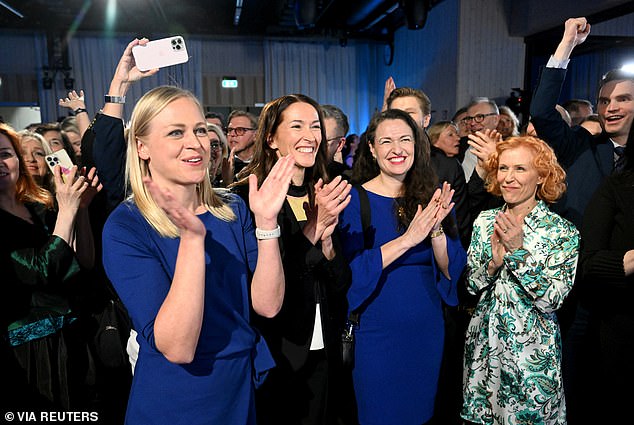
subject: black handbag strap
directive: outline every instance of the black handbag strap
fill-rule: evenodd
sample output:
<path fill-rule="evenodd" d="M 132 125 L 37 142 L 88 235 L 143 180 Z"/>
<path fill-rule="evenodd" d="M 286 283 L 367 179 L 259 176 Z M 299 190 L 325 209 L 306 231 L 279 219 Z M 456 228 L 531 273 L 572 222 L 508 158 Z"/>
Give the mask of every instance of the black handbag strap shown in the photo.
<path fill-rule="evenodd" d="M 362 228 L 364 237 L 364 248 L 367 249 L 371 248 L 369 233 L 370 226 L 371 220 L 371 213 L 368 195 L 366 190 L 360 185 L 353 186 L 356 188 L 359 194 L 360 208 Z"/>
<path fill-rule="evenodd" d="M 371 248 L 370 236 L 369 234 L 371 219 L 371 211 L 367 191 L 360 185 L 354 185 L 359 195 L 360 207 L 361 221 L 364 240 L 364 248 L 367 249 Z M 360 312 L 354 311 L 349 314 L 348 320 L 356 326 L 359 322 L 360 316 Z"/>

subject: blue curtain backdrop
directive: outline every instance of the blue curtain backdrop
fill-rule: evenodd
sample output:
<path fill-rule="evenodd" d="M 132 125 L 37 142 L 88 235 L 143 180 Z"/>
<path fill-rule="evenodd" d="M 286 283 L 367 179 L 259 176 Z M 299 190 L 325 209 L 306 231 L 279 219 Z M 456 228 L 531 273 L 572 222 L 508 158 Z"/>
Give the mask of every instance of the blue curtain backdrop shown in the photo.
<path fill-rule="evenodd" d="M 332 104 L 341 108 L 350 120 L 350 132 L 359 134 L 365 130 L 372 115 L 382 103 L 382 93 L 375 90 L 377 79 L 377 64 L 375 60 L 378 45 L 365 43 L 351 44 L 344 47 L 334 43 L 303 43 L 272 41 L 265 41 L 264 46 L 265 95 L 270 100 L 289 93 L 302 93 L 311 97 L 321 104 Z"/>

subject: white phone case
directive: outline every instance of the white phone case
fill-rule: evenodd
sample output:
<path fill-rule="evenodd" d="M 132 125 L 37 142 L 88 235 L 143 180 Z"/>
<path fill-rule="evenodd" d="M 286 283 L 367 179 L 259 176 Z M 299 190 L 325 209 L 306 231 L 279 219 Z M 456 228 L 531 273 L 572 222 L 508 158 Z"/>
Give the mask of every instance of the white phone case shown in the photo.
<path fill-rule="evenodd" d="M 138 45 L 133 47 L 132 52 L 138 69 L 142 71 L 147 71 L 152 69 L 164 67 L 187 62 L 189 58 L 183 37 L 179 36 L 174 36 L 148 42 L 145 46 Z"/>
<path fill-rule="evenodd" d="M 67 152 L 63 149 L 62 149 L 44 157 L 51 172 L 53 172 L 53 170 L 56 165 L 60 165 L 62 177 L 65 181 L 65 176 L 69 173 L 74 164 L 72 162 Z"/>

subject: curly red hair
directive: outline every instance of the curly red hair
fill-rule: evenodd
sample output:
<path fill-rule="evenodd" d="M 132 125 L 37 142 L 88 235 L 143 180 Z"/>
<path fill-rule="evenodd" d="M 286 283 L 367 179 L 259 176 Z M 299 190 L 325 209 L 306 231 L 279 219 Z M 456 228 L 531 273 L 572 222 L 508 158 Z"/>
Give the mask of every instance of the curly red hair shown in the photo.
<path fill-rule="evenodd" d="M 487 174 L 485 180 L 486 189 L 491 193 L 499 196 L 501 195 L 500 186 L 497 180 L 497 175 L 499 163 L 499 157 L 504 151 L 522 147 L 530 149 L 534 154 L 532 165 L 534 166 L 543 181 L 537 187 L 536 197 L 548 203 L 553 203 L 561 197 L 566 189 L 566 173 L 559 164 L 553 149 L 542 140 L 538 138 L 530 136 L 515 136 L 499 142 L 496 146 L 496 152 L 491 154 L 484 167 Z"/>

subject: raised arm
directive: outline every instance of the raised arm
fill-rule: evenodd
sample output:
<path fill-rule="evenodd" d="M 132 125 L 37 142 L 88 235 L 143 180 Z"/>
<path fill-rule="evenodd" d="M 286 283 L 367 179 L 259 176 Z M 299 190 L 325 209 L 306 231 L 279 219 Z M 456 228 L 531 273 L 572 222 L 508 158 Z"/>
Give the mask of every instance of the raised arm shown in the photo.
<path fill-rule="evenodd" d="M 67 97 L 59 99 L 59 105 L 70 109 L 75 115 L 77 125 L 80 132 L 80 136 L 83 136 L 90 124 L 90 117 L 86 109 L 84 92 L 81 89 L 79 94 L 74 90 L 69 92 Z"/>
<path fill-rule="evenodd" d="M 252 304 L 255 312 L 264 317 L 274 317 L 279 311 L 282 305 L 285 289 L 284 273 L 278 240 L 274 238 L 262 239 L 258 238 L 258 257 L 251 285 Z M 294 160 L 290 155 L 279 159 L 258 190 L 257 185 L 257 179 L 254 174 L 249 176 L 249 205 L 253 213 L 256 228 L 265 231 L 270 231 L 278 228 L 277 217 L 285 200 L 294 170 Z"/>
<path fill-rule="evenodd" d="M 159 69 L 154 69 L 146 71 L 142 71 L 137 68 L 132 52 L 132 48 L 137 45 L 144 45 L 149 41 L 146 37 L 141 39 L 135 39 L 128 44 L 118 64 L 113 77 L 111 81 L 107 95 L 115 97 L 125 97 L 130 85 L 134 82 L 157 73 Z M 123 118 L 123 103 L 113 102 L 107 102 L 104 106 L 102 113 L 113 117 Z"/>
<path fill-rule="evenodd" d="M 590 32 L 591 26 L 583 16 L 578 18 L 570 18 L 565 23 L 564 33 L 560 42 L 553 56 L 553 58 L 561 63 L 568 60 L 574 48 L 578 45 L 582 44 L 587 38 Z"/>
<path fill-rule="evenodd" d="M 531 120 L 539 137 L 548 143 L 554 150 L 561 164 L 568 167 L 576 158 L 580 150 L 587 148 L 580 138 L 589 137 L 588 133 L 578 127 L 571 129 L 556 109 L 566 73 L 566 67 L 571 53 L 575 47 L 585 41 L 590 31 L 590 26 L 584 18 L 571 18 L 566 21 L 564 33 L 562 39 L 548 65 L 542 69 L 539 80 L 534 92 L 530 107 Z"/>
<path fill-rule="evenodd" d="M 107 102 L 104 106 L 101 114 L 97 115 L 91 129 L 94 133 L 94 141 L 90 138 L 84 140 L 91 146 L 86 146 L 86 150 L 92 153 L 92 159 L 98 170 L 107 195 L 109 207 L 114 208 L 124 199 L 126 185 L 125 176 L 126 141 L 124 136 L 123 115 L 123 103 Z M 130 84 L 142 78 L 155 74 L 158 69 L 142 72 L 136 67 L 132 53 L 132 47 L 148 43 L 147 39 L 136 39 L 128 44 L 119 62 L 111 82 L 108 95 L 112 96 L 125 97 Z"/>

